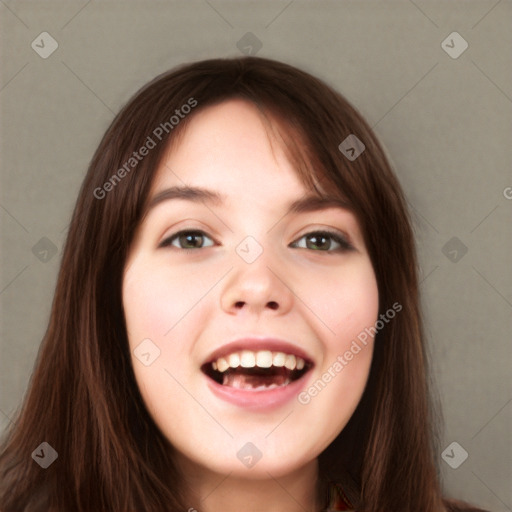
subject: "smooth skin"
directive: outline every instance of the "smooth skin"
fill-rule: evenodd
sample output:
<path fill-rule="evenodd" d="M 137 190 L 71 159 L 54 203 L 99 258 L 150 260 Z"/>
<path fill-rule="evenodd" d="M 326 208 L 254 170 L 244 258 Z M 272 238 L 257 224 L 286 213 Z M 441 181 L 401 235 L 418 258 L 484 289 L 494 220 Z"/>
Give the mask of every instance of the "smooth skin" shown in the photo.
<path fill-rule="evenodd" d="M 226 202 L 218 204 L 178 199 L 164 200 L 149 211 L 138 228 L 123 273 L 123 305 L 135 377 L 148 411 L 163 434 L 179 452 L 178 462 L 191 486 L 187 496 L 191 507 L 204 512 L 259 511 L 292 512 L 320 510 L 315 491 L 318 470 L 317 457 L 344 428 L 359 403 L 367 381 L 373 352 L 373 339 L 314 397 L 306 405 L 295 399 L 272 411 L 250 411 L 214 397 L 200 368 L 212 351 L 232 340 L 252 335 L 278 337 L 301 346 L 316 362 L 308 377 L 307 388 L 322 377 L 364 329 L 375 325 L 378 315 L 378 291 L 376 279 L 357 219 L 350 211 L 338 207 L 312 212 L 286 215 L 287 204 L 310 193 L 301 182 L 274 132 L 267 129 L 257 108 L 243 100 L 233 99 L 197 112 L 175 147 L 169 149 L 158 170 L 149 197 L 173 185 L 201 186 L 225 195 Z M 148 367 L 135 356 L 134 349 L 148 337 L 161 353 Z M 264 252 L 249 264 L 235 250 L 247 236 L 252 236 Z M 236 454 L 249 441 L 259 448 L 263 456 L 252 468 L 245 467 Z M 353 250 L 343 250 L 335 240 L 308 233 L 323 230 L 336 231 L 353 245 Z M 170 237 L 184 229 L 205 232 L 195 236 Z"/>

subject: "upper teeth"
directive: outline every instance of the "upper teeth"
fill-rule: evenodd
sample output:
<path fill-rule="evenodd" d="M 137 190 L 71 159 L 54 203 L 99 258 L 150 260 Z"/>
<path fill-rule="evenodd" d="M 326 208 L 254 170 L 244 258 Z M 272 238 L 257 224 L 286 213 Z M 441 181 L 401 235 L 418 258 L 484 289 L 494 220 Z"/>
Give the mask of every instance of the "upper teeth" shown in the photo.
<path fill-rule="evenodd" d="M 272 352 L 269 350 L 256 351 L 245 350 L 238 352 L 234 352 L 226 356 L 219 358 L 211 363 L 213 369 L 223 373 L 229 368 L 236 368 L 240 366 L 244 368 L 252 368 L 256 366 L 262 368 L 268 368 L 272 366 L 279 367 L 285 367 L 290 370 L 302 370 L 305 365 L 305 360 L 300 357 L 290 354 L 286 354 L 282 352 Z"/>

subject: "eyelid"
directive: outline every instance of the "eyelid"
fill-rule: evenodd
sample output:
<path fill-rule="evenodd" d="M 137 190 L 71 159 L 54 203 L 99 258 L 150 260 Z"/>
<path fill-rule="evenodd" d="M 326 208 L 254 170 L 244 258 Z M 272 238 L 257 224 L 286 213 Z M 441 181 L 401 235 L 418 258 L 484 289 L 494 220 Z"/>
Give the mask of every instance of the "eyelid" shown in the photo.
<path fill-rule="evenodd" d="M 341 246 L 337 249 L 324 251 L 313 251 L 311 252 L 335 253 L 351 251 L 355 251 L 356 249 L 352 243 L 350 237 L 343 232 L 337 229 L 318 227 L 320 228 L 308 228 L 308 230 L 298 237 L 291 243 L 296 245 L 298 241 L 307 236 L 313 234 L 320 234 L 327 235 L 337 243 Z"/>
<path fill-rule="evenodd" d="M 166 237 L 158 244 L 158 248 L 164 248 L 171 247 L 179 250 L 186 251 L 199 250 L 197 249 L 185 248 L 181 248 L 175 247 L 171 245 L 173 241 L 183 234 L 188 234 L 192 233 L 209 238 L 215 243 L 219 243 L 211 236 L 205 230 L 197 228 L 184 228 L 172 233 Z M 211 247 L 210 245 L 206 247 Z"/>

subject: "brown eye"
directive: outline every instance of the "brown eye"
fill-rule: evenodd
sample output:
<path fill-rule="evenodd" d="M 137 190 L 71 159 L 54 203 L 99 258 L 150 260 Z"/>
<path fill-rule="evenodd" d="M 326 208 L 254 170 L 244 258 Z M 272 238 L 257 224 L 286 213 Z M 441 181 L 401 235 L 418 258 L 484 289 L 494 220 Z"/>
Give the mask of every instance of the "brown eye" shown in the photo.
<path fill-rule="evenodd" d="M 344 237 L 337 233 L 323 230 L 324 231 L 316 231 L 310 232 L 302 236 L 299 240 L 306 239 L 306 245 L 299 245 L 298 241 L 293 243 L 292 247 L 304 248 L 319 252 L 343 252 L 354 249 L 353 247 Z M 337 248 L 335 244 L 339 245 Z M 334 243 L 334 249 L 333 246 L 333 241 Z"/>
<path fill-rule="evenodd" d="M 175 240 L 179 243 L 178 249 L 191 250 L 210 246 L 212 245 L 204 245 L 204 239 L 210 239 L 203 231 L 197 230 L 182 230 L 172 235 L 161 243 L 158 247 L 166 247 L 171 246 L 176 247 Z"/>

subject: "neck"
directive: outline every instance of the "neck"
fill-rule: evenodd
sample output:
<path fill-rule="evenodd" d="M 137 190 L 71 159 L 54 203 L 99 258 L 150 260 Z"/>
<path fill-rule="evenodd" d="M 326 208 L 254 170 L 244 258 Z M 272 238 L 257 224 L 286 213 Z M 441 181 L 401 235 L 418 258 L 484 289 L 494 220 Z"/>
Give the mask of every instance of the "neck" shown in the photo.
<path fill-rule="evenodd" d="M 318 512 L 325 506 L 323 497 L 318 486 L 318 463 L 316 459 L 306 465 L 278 478 L 272 476 L 271 472 L 267 472 L 268 478 L 258 479 L 215 473 L 196 465 L 190 461 L 182 462 L 187 484 L 186 503 L 190 505 L 189 511 L 208 512 L 238 512 L 242 510 L 249 512 Z"/>

